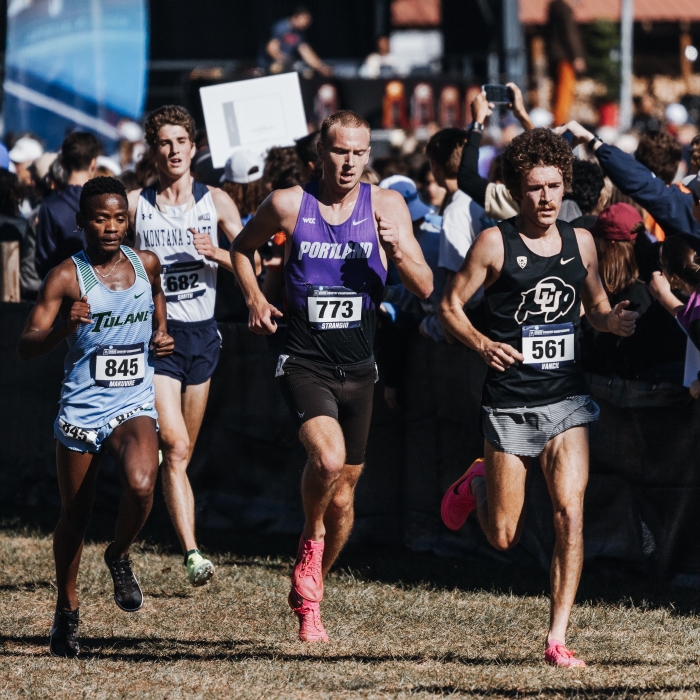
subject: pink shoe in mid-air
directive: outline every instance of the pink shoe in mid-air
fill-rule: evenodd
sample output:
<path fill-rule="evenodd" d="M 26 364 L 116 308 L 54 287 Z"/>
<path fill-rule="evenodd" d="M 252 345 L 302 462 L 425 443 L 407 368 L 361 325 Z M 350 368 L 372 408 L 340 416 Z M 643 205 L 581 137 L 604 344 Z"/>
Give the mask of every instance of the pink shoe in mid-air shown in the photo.
<path fill-rule="evenodd" d="M 441 514 L 444 524 L 451 530 L 459 530 L 465 523 L 469 515 L 476 507 L 476 502 L 471 494 L 470 487 L 472 480 L 478 476 L 484 476 L 485 468 L 483 459 L 479 458 L 473 462 L 469 468 L 447 491 L 442 499 Z"/>
<path fill-rule="evenodd" d="M 575 658 L 575 650 L 571 650 L 567 649 L 563 642 L 555 640 L 549 640 L 545 654 L 545 661 L 552 665 L 563 667 L 585 667 L 586 663 L 583 660 Z"/>
<path fill-rule="evenodd" d="M 322 642 L 328 643 L 330 640 L 321 621 L 320 612 L 320 603 L 306 600 L 291 590 L 288 600 L 290 606 L 299 619 L 299 637 L 300 641 L 309 643 Z"/>
<path fill-rule="evenodd" d="M 322 565 L 324 546 L 324 541 L 313 541 L 307 538 L 302 534 L 300 541 L 296 560 L 292 575 L 292 590 L 307 601 L 320 602 L 323 597 L 323 584 Z"/>

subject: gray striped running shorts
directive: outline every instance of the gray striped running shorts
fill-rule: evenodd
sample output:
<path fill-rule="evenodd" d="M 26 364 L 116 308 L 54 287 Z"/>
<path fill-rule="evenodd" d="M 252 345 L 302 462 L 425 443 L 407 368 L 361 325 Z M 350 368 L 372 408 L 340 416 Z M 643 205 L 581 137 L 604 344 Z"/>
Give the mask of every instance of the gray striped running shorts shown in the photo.
<path fill-rule="evenodd" d="M 600 414 L 600 410 L 596 403 L 587 395 L 570 397 L 558 402 L 548 405 L 533 407 L 499 408 L 482 407 L 482 431 L 487 441 L 495 448 L 506 453 L 527 457 L 538 457 L 548 441 L 557 435 L 571 428 L 597 420 Z"/>

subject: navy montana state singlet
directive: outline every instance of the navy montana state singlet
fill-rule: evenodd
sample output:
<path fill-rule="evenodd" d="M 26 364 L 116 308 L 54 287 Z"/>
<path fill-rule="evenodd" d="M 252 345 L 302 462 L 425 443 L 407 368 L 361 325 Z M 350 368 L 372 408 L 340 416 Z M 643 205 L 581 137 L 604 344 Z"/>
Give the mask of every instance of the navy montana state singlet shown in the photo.
<path fill-rule="evenodd" d="M 331 225 L 321 215 L 317 197 L 319 182 L 306 185 L 292 238 L 289 257 L 283 266 L 290 314 L 284 353 L 301 358 L 338 365 L 357 363 L 372 359 L 377 309 L 381 303 L 387 272 L 381 259 L 375 219 L 371 199 L 371 185 L 360 182 L 360 191 L 352 215 L 343 224 Z"/>
<path fill-rule="evenodd" d="M 504 263 L 499 278 L 485 290 L 485 301 L 488 336 L 491 340 L 509 344 L 525 356 L 524 362 L 517 362 L 502 372 L 489 368 L 483 391 L 483 405 L 490 407 L 526 407 L 546 405 L 574 396 L 588 394 L 589 390 L 581 369 L 579 342 L 581 299 L 580 291 L 587 274 L 580 253 L 574 228 L 560 219 L 556 222 L 562 241 L 561 253 L 546 258 L 532 252 L 525 244 L 515 224 L 515 218 L 498 224 L 504 243 Z"/>

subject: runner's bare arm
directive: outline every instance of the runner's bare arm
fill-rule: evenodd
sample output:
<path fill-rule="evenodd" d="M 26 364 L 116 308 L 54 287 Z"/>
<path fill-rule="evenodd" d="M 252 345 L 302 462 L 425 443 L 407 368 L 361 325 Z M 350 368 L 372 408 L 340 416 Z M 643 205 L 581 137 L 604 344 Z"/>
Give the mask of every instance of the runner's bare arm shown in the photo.
<path fill-rule="evenodd" d="M 433 290 L 433 275 L 424 258 L 421 248 L 413 233 L 413 227 L 409 211 L 402 196 L 396 191 L 372 187 L 373 207 L 377 223 L 379 240 L 385 253 L 396 266 L 404 286 L 417 296 L 424 299 L 429 297 Z"/>
<path fill-rule="evenodd" d="M 150 349 L 154 350 L 157 357 L 163 357 L 171 354 L 174 350 L 174 340 L 167 332 L 167 316 L 165 296 L 162 290 L 161 281 L 162 268 L 159 258 L 153 253 L 149 251 L 135 251 L 139 256 L 145 268 L 151 283 L 152 297 L 154 305 L 153 322 L 153 331 L 150 345 Z"/>
<path fill-rule="evenodd" d="M 475 329 L 464 312 L 464 306 L 483 284 L 488 286 L 496 280 L 503 266 L 504 254 L 502 236 L 498 228 L 491 228 L 482 232 L 470 249 L 460 269 L 455 275 L 443 298 L 439 313 L 440 322 L 450 333 L 468 347 L 478 352 L 489 366 L 502 372 L 516 361 L 524 361 L 521 353 L 508 344 L 493 341 Z"/>
<path fill-rule="evenodd" d="M 218 220 L 218 226 L 224 233 L 230 242 L 240 233 L 243 227 L 238 209 L 232 199 L 223 191 L 216 188 L 208 187 L 217 212 Z M 194 244 L 198 252 L 209 260 L 215 262 L 220 266 L 232 272 L 231 260 L 229 252 L 219 247 L 215 246 L 210 235 L 202 233 L 197 233 L 195 229 L 190 229 L 194 236 Z"/>
<path fill-rule="evenodd" d="M 278 190 L 270 194 L 260 206 L 254 218 L 248 222 L 241 233 L 233 242 L 230 252 L 233 269 L 249 309 L 249 328 L 255 333 L 269 335 L 277 331 L 277 325 L 274 319 L 283 315 L 277 308 L 266 300 L 259 287 L 255 272 L 254 255 L 258 248 L 263 245 L 277 232 L 283 231 L 288 237 L 292 235 L 298 214 L 302 195 L 301 186 L 284 190 Z"/>
<path fill-rule="evenodd" d="M 80 298 L 80 290 L 72 260 L 68 259 L 49 272 L 39 292 L 38 299 L 27 320 L 18 341 L 17 348 L 18 355 L 24 360 L 31 359 L 47 354 L 82 324 L 92 324 L 87 296 Z M 66 298 L 72 303 L 67 320 L 54 323 Z"/>
<path fill-rule="evenodd" d="M 626 301 L 620 302 L 612 310 L 608 298 L 599 275 L 597 253 L 593 238 L 589 232 L 584 229 L 575 229 L 577 240 L 583 263 L 588 273 L 581 290 L 581 297 L 586 317 L 593 327 L 602 332 L 611 332 L 619 336 L 628 337 L 634 333 L 636 320 L 640 315 L 636 312 L 626 310 L 630 302 Z"/>

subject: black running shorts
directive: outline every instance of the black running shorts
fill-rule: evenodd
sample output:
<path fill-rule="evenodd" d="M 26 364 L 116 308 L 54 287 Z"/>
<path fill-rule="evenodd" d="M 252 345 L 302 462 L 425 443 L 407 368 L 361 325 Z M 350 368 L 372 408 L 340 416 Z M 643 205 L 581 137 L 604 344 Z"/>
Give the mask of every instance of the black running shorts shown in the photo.
<path fill-rule="evenodd" d="M 338 366 L 282 355 L 279 360 L 276 373 L 286 402 L 299 427 L 308 420 L 320 416 L 329 416 L 339 422 L 345 441 L 347 464 L 359 465 L 364 463 L 371 418 L 374 388 L 377 377 L 376 366 L 373 359 L 359 364 Z"/>

